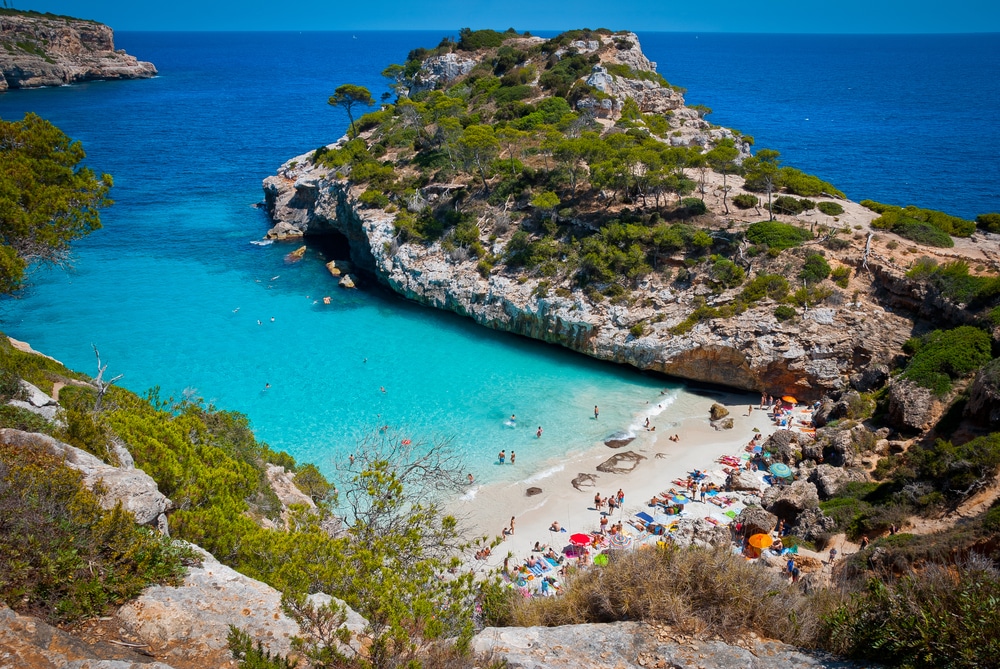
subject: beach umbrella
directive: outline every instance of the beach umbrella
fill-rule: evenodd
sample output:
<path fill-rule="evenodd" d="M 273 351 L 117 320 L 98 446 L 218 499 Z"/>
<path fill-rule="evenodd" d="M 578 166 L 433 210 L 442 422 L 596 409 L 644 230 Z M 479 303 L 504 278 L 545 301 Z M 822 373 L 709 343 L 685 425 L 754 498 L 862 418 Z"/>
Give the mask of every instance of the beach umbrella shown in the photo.
<path fill-rule="evenodd" d="M 749 538 L 749 545 L 758 549 L 762 549 L 770 547 L 773 541 L 770 535 L 761 533 L 753 535 Z"/>
<path fill-rule="evenodd" d="M 675 495 L 671 498 L 673 503 L 683 505 L 689 503 L 691 500 L 686 497 L 687 496 L 681 495 Z"/>
<path fill-rule="evenodd" d="M 569 540 L 572 545 L 577 546 L 589 546 L 593 538 L 590 535 L 582 533 L 577 533 L 570 536 Z"/>
<path fill-rule="evenodd" d="M 795 397 L 788 395 L 789 396 L 784 396 L 780 399 L 783 401 L 794 405 L 798 403 Z"/>
<path fill-rule="evenodd" d="M 609 547 L 612 549 L 625 549 L 630 547 L 633 545 L 634 541 L 632 537 L 624 534 L 615 534 L 610 537 L 609 542 Z"/>
<path fill-rule="evenodd" d="M 769 469 L 772 474 L 780 478 L 792 478 L 793 473 L 789 466 L 783 463 L 778 462 L 771 465 Z"/>

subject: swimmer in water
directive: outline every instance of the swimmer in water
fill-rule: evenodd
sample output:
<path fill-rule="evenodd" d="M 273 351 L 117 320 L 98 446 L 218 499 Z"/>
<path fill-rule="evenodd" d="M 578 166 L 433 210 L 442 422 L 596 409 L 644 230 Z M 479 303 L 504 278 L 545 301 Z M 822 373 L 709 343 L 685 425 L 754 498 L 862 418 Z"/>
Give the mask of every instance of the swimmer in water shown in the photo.
<path fill-rule="evenodd" d="M 269 389 L 270 388 L 270 384 L 268 383 L 266 383 L 264 389 L 265 390 Z"/>
<path fill-rule="evenodd" d="M 511 417 L 510 418 L 510 422 L 516 422 L 516 415 L 512 413 Z"/>
<path fill-rule="evenodd" d="M 543 430 L 541 426 L 538 426 L 538 428 L 536 434 L 536 438 L 540 438 L 542 435 Z"/>

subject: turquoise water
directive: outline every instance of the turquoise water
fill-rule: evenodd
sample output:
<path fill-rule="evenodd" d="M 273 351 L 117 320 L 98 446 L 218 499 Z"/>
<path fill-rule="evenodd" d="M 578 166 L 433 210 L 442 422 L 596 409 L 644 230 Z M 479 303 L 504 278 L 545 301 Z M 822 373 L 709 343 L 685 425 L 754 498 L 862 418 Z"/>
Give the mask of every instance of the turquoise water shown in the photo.
<path fill-rule="evenodd" d="M 640 424 L 644 411 L 681 393 L 681 386 L 535 342 L 492 332 L 459 317 L 415 306 L 379 290 L 341 291 L 323 267 L 323 250 L 313 247 L 303 262 L 287 265 L 283 257 L 293 246 L 253 246 L 267 228 L 266 217 L 254 206 L 262 197 L 260 182 L 286 160 L 339 137 L 347 121 L 325 103 L 335 86 L 347 81 L 385 90 L 379 72 L 390 62 L 402 62 L 411 47 L 436 45 L 443 33 L 278 33 L 135 33 L 118 35 L 118 46 L 159 66 L 160 78 L 0 94 L 0 116 L 10 120 L 33 110 L 85 144 L 91 166 L 114 175 L 116 204 L 103 214 L 104 228 L 76 244 L 72 268 L 42 268 L 22 298 L 0 302 L 0 328 L 76 369 L 95 373 L 92 343 L 98 346 L 111 374 L 125 373 L 121 384 L 139 393 L 158 385 L 162 396 L 180 397 L 187 389 L 217 406 L 247 413 L 260 439 L 331 472 L 333 459 L 346 457 L 358 439 L 388 424 L 417 440 L 449 440 L 468 457 L 471 471 L 481 480 L 523 478 L 573 450 L 586 448 L 617 430 Z M 907 98 L 897 106 L 876 96 L 868 103 L 884 112 L 844 163 L 842 144 L 811 142 L 795 162 L 836 183 L 846 177 L 891 194 L 897 178 L 863 153 L 927 152 L 918 134 L 911 144 L 880 148 L 882 118 L 908 115 L 913 103 Z M 739 108 L 740 86 L 708 75 L 695 100 L 716 107 L 719 119 L 756 135 L 754 123 L 768 121 L 771 144 L 794 156 L 797 132 L 824 133 L 823 125 L 792 123 L 798 88 L 794 81 L 773 83 L 783 92 L 768 99 L 772 117 L 760 118 L 764 104 Z M 647 52 L 671 82 L 696 88 L 700 70 L 716 72 L 764 36 L 729 36 L 691 62 L 683 60 L 684 41 L 669 35 L 641 36 Z M 971 101 L 960 100 L 961 116 L 942 107 L 937 136 L 995 133 L 995 108 L 967 111 Z M 957 179 L 984 186 L 962 203 L 973 214 L 994 206 L 997 179 L 972 178 L 996 173 L 996 162 L 970 153 Z M 769 35 L 767 43 L 819 50 L 807 62 L 838 62 L 828 40 L 793 41 Z M 492 466 L 499 449 L 518 451 L 518 468 Z M 939 172 L 922 170 L 906 179 L 940 183 Z M 915 55 L 927 51 L 919 40 L 910 47 Z M 867 115 L 852 116 L 858 132 Z M 591 417 L 595 403 L 602 409 L 599 422 Z M 505 424 L 516 413 L 516 428 Z M 726 105 L 712 103 L 717 92 Z M 843 131 L 844 118 L 831 127 Z"/>
<path fill-rule="evenodd" d="M 49 268 L 36 272 L 23 298 L 2 303 L 2 329 L 80 371 L 96 373 L 91 343 L 98 346 L 111 374 L 124 373 L 121 384 L 138 393 L 159 385 L 162 398 L 192 393 L 219 407 L 247 413 L 259 438 L 329 472 L 335 457 L 345 458 L 360 438 L 387 424 L 416 441 L 449 441 L 467 456 L 470 470 L 481 480 L 521 477 L 571 449 L 584 448 L 634 421 L 666 382 L 540 343 L 492 332 L 456 316 L 419 307 L 378 289 L 340 290 L 323 266 L 322 249 L 313 248 L 302 262 L 288 265 L 283 258 L 295 245 L 253 246 L 268 228 L 265 215 L 253 205 L 261 200 L 261 180 L 289 158 L 335 138 L 344 130 L 341 117 L 325 104 L 335 82 L 351 79 L 378 89 L 380 69 L 431 38 L 396 35 L 389 42 L 372 39 L 363 58 L 352 57 L 359 41 L 343 35 L 163 35 L 118 39 L 130 51 L 157 64 L 163 75 L 149 81 L 113 82 L 0 95 L 0 116 L 14 119 L 33 109 L 84 143 L 90 164 L 115 176 L 114 205 L 103 213 L 105 228 L 78 242 L 71 269 Z M 492 466 L 499 449 L 518 451 L 518 468 Z M 247 73 L 266 71 L 276 85 L 248 84 Z M 599 422 L 592 418 L 595 403 L 602 407 Z"/>

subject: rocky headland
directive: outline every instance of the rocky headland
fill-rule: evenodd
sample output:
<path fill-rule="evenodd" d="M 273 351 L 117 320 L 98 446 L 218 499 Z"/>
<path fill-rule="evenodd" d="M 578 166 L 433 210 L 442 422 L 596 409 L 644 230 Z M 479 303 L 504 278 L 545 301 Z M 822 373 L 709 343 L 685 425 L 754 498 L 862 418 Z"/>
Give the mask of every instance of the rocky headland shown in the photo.
<path fill-rule="evenodd" d="M 817 210 L 769 216 L 766 205 L 745 209 L 733 208 L 733 197 L 748 193 L 742 176 L 688 168 L 686 176 L 699 181 L 706 212 L 693 217 L 693 224 L 707 231 L 748 276 L 787 276 L 792 290 L 807 283 L 796 279 L 806 257 L 818 253 L 850 277 L 812 301 L 806 295 L 795 318 L 779 318 L 776 299 L 745 301 L 742 287 L 721 286 L 707 260 L 676 251 L 661 259 L 665 267 L 629 282 L 620 276 L 617 283 L 627 285 L 625 298 L 606 299 L 568 273 L 528 271 L 508 262 L 511 239 L 519 229 L 537 232 L 542 225 L 529 193 L 496 205 L 468 205 L 483 194 L 475 179 L 452 176 L 450 184 L 424 177 L 402 205 L 375 205 L 361 196 L 374 190 L 368 182 L 350 178 L 350 165 L 334 168 L 320 156 L 345 147 L 347 136 L 334 145 L 292 158 L 264 182 L 265 206 L 274 226 L 266 235 L 277 240 L 334 235 L 348 240 L 352 264 L 373 280 L 414 301 L 470 317 L 483 326 L 554 343 L 594 357 L 685 379 L 812 401 L 858 384 L 865 369 L 891 364 L 903 344 L 925 321 L 961 324 L 977 317 L 904 274 L 916 253 L 946 262 L 957 258 L 996 267 L 997 250 L 994 239 L 957 240 L 955 249 L 913 248 L 894 250 L 904 241 L 870 226 L 877 213 L 845 198 L 832 197 L 841 212 L 832 216 Z M 593 93 L 577 101 L 576 108 L 598 132 L 619 133 L 625 103 L 637 103 L 642 114 L 659 115 L 670 125 L 659 141 L 668 146 L 706 150 L 723 139 L 732 142 L 738 162 L 750 156 L 750 142 L 738 132 L 709 124 L 698 109 L 685 106 L 681 91 L 655 79 L 655 65 L 643 56 L 635 34 L 594 35 L 554 53 L 594 54 L 595 66 L 577 82 Z M 484 272 L 483 253 L 471 254 L 442 240 L 417 243 L 401 233 L 400 212 L 467 207 L 476 219 L 479 241 L 496 264 Z M 447 54 L 427 58 L 413 79 L 410 94 L 457 86 L 492 53 Z M 772 218 L 810 231 L 804 244 L 781 254 L 761 252 L 741 237 L 749 225 Z M 561 210 L 551 218 L 572 235 L 589 235 L 602 224 L 584 213 Z M 380 160 L 409 176 L 410 154 L 390 146 Z M 607 217 L 631 210 L 609 201 L 606 190 L 596 194 Z M 361 140 L 376 146 L 382 127 L 361 132 Z M 541 40 L 520 37 L 517 42 L 527 49 Z M 531 150 L 519 154 L 527 162 Z"/>
<path fill-rule="evenodd" d="M 148 78 L 157 75 L 157 69 L 152 63 L 141 61 L 114 46 L 113 31 L 109 26 L 92 21 L 32 12 L 20 12 L 4 9 L 0 17 L 0 90 L 66 85 L 85 81 Z"/>

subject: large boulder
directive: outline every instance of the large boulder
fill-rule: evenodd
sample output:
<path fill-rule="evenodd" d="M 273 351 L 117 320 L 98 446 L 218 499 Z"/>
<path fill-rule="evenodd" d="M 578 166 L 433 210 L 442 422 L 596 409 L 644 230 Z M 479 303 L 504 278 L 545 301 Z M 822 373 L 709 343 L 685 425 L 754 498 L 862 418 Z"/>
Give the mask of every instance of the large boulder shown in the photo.
<path fill-rule="evenodd" d="M 810 475 L 808 480 L 814 484 L 820 498 L 825 500 L 837 495 L 849 483 L 855 481 L 865 481 L 869 479 L 868 475 L 863 469 L 835 467 L 825 463 L 817 466 Z"/>
<path fill-rule="evenodd" d="M 597 471 L 606 473 L 627 474 L 634 470 L 638 463 L 647 458 L 632 451 L 621 452 L 616 454 L 600 465 L 596 467 Z"/>
<path fill-rule="evenodd" d="M 729 415 L 729 409 L 718 403 L 713 403 L 709 409 L 710 419 L 714 421 L 720 420 Z"/>
<path fill-rule="evenodd" d="M 770 454 L 778 461 L 794 466 L 803 459 L 805 450 L 814 440 L 811 436 L 792 430 L 781 429 L 774 432 L 764 443 L 762 450 Z"/>
<path fill-rule="evenodd" d="M 810 482 L 802 480 L 797 480 L 790 485 L 772 487 L 765 492 L 762 499 L 762 504 L 767 510 L 781 518 L 788 520 L 794 520 L 804 509 L 819 507 L 819 498 L 816 486 Z"/>
<path fill-rule="evenodd" d="M 730 546 L 733 541 L 728 527 L 712 524 L 705 520 L 699 518 L 692 522 L 681 523 L 676 531 L 672 534 L 673 543 L 679 547 L 697 546 L 703 548 Z"/>
<path fill-rule="evenodd" d="M 550 627 L 487 627 L 472 639 L 473 650 L 499 661 L 511 669 L 576 669 L 583 666 L 592 669 L 638 669 L 642 668 L 701 669 L 707 667 L 715 669 L 784 669 L 791 667 L 814 669 L 837 667 L 847 669 L 862 666 L 842 661 L 833 661 L 825 654 L 808 651 L 774 641 L 749 641 L 741 646 L 729 645 L 721 641 L 698 640 L 688 637 L 678 640 L 646 623 L 638 622 L 616 622 L 604 624 L 585 624 Z"/>
<path fill-rule="evenodd" d="M 138 655 L 127 647 L 116 645 L 103 641 L 88 643 L 34 617 L 17 614 L 0 601 L 0 667 L 15 669 L 172 669 L 169 665 L 158 662 L 150 662 L 148 657 Z"/>
<path fill-rule="evenodd" d="M 791 527 L 791 533 L 808 541 L 814 542 L 829 535 L 836 526 L 835 520 L 825 515 L 819 507 L 807 509 L 800 513 Z"/>
<path fill-rule="evenodd" d="M 244 630 L 271 652 L 286 655 L 291 652 L 291 637 L 300 633 L 298 625 L 282 612 L 280 592 L 265 584 L 247 577 L 220 563 L 213 556 L 195 546 L 191 546 L 203 556 L 202 566 L 190 567 L 181 587 L 155 586 L 148 588 L 136 599 L 123 605 L 116 613 L 116 624 L 148 646 L 148 650 L 177 669 L 199 669 L 206 667 L 236 669 L 237 663 L 232 659 L 227 640 L 230 624 Z"/>
<path fill-rule="evenodd" d="M 132 513 L 139 524 L 154 524 L 161 514 L 172 508 L 172 502 L 158 490 L 156 483 L 150 476 L 140 469 L 117 468 L 107 464 L 91 454 L 40 433 L 29 433 L 7 428 L 0 430 L 0 443 L 35 449 L 55 455 L 72 468 L 82 472 L 84 484 L 92 489 L 99 482 L 103 484 L 104 492 L 101 496 L 102 508 L 111 509 L 120 501 L 124 509 Z"/>
<path fill-rule="evenodd" d="M 734 491 L 747 491 L 760 490 L 762 487 L 762 483 L 753 473 L 743 470 L 738 470 L 731 475 L 727 480 L 730 489 Z"/>
<path fill-rule="evenodd" d="M 748 535 L 759 533 L 769 533 L 774 530 L 777 525 L 778 519 L 775 515 L 760 507 L 754 506 L 747 506 L 736 517 L 735 522 L 743 524 L 744 532 Z"/>
<path fill-rule="evenodd" d="M 927 430 L 939 409 L 940 404 L 930 389 L 922 387 L 906 379 L 901 379 L 897 377 L 890 382 L 889 389 L 889 404 L 888 417 L 890 424 L 898 429 L 911 432 Z"/>

